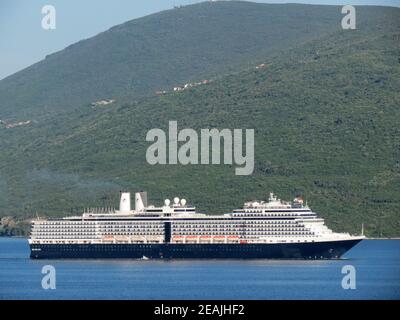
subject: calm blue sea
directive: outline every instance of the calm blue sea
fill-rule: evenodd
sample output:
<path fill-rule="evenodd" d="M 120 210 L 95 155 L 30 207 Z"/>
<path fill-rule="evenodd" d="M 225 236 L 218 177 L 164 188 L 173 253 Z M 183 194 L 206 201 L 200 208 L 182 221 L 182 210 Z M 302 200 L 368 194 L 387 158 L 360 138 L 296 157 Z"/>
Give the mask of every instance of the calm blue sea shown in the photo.
<path fill-rule="evenodd" d="M 0 238 L 0 299 L 400 299 L 400 240 L 366 240 L 350 251 L 342 261 L 242 261 L 238 260 L 220 261 L 216 260 L 202 261 L 144 261 L 130 260 L 62 261 L 35 261 L 29 259 L 29 248 L 26 239 Z M 41 283 L 43 275 L 41 271 L 43 266 L 50 264 L 56 268 L 56 290 L 43 290 Z M 356 289 L 343 290 L 341 283 L 344 276 L 341 272 L 344 265 L 353 265 L 356 271 Z"/>

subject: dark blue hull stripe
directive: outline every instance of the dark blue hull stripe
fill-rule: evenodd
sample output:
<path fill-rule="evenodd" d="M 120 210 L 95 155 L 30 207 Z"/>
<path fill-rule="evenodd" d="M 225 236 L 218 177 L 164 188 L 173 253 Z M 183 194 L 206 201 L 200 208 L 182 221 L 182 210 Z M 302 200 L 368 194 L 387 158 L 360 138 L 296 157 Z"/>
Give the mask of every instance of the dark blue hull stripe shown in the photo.
<path fill-rule="evenodd" d="M 305 243 L 258 244 L 150 244 L 31 244 L 31 259 L 108 259 L 139 259 L 145 257 L 152 259 L 337 259 L 362 240 L 347 240 L 343 241 Z"/>

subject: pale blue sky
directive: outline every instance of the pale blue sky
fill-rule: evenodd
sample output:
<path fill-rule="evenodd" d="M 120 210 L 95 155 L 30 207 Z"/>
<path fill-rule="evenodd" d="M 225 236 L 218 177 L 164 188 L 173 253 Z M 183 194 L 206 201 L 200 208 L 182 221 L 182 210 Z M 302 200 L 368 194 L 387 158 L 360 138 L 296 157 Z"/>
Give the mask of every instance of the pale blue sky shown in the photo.
<path fill-rule="evenodd" d="M 183 5 L 205 1 L 202 0 L 82 0 L 0 0 L 0 79 L 1 79 L 43 59 L 47 54 L 58 51 L 75 42 L 95 35 L 117 24 L 152 13 L 172 8 L 174 4 Z M 400 0 L 353 0 L 349 1 L 331 0 L 259 0 L 253 2 L 278 3 L 288 3 L 334 4 L 339 5 L 345 4 L 360 5 L 383 5 L 400 7 Z M 46 31 L 41 28 L 41 22 L 42 18 L 41 9 L 46 3 L 55 6 L 57 13 L 57 30 Z"/>

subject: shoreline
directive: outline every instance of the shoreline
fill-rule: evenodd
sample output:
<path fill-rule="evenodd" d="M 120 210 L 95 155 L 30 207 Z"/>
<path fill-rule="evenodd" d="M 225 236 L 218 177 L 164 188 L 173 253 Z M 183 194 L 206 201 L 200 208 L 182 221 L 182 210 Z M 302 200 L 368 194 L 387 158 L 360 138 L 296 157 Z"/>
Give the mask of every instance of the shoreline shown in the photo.
<path fill-rule="evenodd" d="M 400 237 L 383 237 L 379 238 L 371 237 L 372 238 L 367 238 L 364 240 L 400 240 Z"/>
<path fill-rule="evenodd" d="M 5 238 L 21 239 L 29 239 L 29 236 L 0 236 L 0 239 Z"/>

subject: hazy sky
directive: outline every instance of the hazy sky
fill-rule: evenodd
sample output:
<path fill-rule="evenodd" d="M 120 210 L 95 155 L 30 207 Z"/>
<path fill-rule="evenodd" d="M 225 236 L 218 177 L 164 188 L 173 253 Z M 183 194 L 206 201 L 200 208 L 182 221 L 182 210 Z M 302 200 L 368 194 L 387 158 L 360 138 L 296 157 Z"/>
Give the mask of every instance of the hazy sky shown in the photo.
<path fill-rule="evenodd" d="M 183 5 L 205 1 L 202 0 L 83 0 L 0 0 L 0 79 L 16 72 L 44 58 L 47 54 L 58 51 L 75 42 L 95 35 L 117 24 L 152 13 L 172 8 L 174 4 Z M 326 0 L 288 0 L 284 1 L 276 0 L 259 0 L 253 2 L 276 3 L 288 3 L 334 4 L 339 5 L 345 4 L 360 5 L 384 5 L 400 7 L 400 0 L 352 0 L 348 1 Z M 42 15 L 41 10 L 43 6 L 49 4 L 56 8 L 56 30 L 45 31 L 41 26 Z"/>

